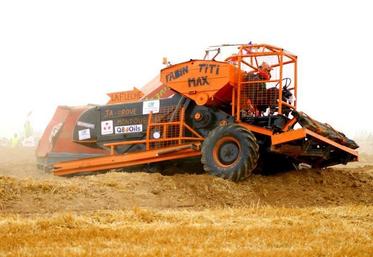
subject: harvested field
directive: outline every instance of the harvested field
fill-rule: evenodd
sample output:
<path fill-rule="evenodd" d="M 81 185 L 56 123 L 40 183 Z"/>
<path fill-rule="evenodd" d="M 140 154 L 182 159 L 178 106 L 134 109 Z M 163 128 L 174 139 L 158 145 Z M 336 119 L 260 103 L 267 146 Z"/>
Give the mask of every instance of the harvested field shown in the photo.
<path fill-rule="evenodd" d="M 209 209 L 201 211 L 175 210 L 153 210 L 137 208 L 130 211 L 122 211 L 118 210 L 87 212 L 83 214 L 69 213 L 48 215 L 42 214 L 35 214 L 31 216 L 13 215 L 2 215 L 0 243 L 2 254 L 11 253 L 11 255 L 42 255 L 59 256 L 68 255 L 139 256 L 256 256 L 322 256 L 326 255 L 345 256 L 370 256 L 373 252 L 372 237 L 373 207 L 361 207 L 305 208 L 279 208 L 267 207 L 235 209 Z"/>
<path fill-rule="evenodd" d="M 23 149 L 0 149 L 0 256 L 68 256 L 204 256 L 373 256 L 373 165 L 368 154 L 361 162 L 348 166 L 340 166 L 322 170 L 303 170 L 264 176 L 256 175 L 239 184 L 202 174 L 193 174 L 197 170 L 185 170 L 186 173 L 167 176 L 156 173 L 151 174 L 142 172 L 128 173 L 111 172 L 97 175 L 62 178 L 42 173 L 36 169 L 32 151 Z"/>

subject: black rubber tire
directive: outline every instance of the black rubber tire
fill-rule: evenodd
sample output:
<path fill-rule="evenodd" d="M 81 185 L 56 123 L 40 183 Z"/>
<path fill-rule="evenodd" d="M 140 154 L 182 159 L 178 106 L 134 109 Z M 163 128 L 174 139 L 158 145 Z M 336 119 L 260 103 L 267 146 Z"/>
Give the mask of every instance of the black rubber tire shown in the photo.
<path fill-rule="evenodd" d="M 256 139 L 253 133 L 238 124 L 231 124 L 226 126 L 220 126 L 209 132 L 208 136 L 203 142 L 201 151 L 202 155 L 201 161 L 205 171 L 212 175 L 237 182 L 245 179 L 251 175 L 253 170 L 256 168 L 259 157 L 259 147 L 256 141 Z M 226 144 L 224 140 L 230 143 L 230 141 L 238 146 L 238 152 L 236 157 L 232 163 L 227 163 L 225 164 L 219 159 L 223 150 L 224 144 L 221 148 L 220 143 L 222 141 Z"/>

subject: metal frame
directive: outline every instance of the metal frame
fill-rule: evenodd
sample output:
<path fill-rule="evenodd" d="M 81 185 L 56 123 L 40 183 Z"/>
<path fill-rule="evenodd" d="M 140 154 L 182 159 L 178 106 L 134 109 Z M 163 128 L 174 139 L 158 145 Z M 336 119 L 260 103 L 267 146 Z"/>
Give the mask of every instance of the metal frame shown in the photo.
<path fill-rule="evenodd" d="M 250 44 L 239 46 L 238 54 L 232 55 L 224 60 L 226 61 L 234 63 L 237 68 L 236 76 L 237 86 L 233 88 L 232 101 L 232 115 L 238 123 L 240 120 L 240 112 L 242 108 L 240 104 L 241 91 L 244 84 L 252 84 L 260 82 L 264 83 L 271 82 L 275 82 L 279 83 L 279 99 L 282 99 L 282 92 L 283 86 L 282 82 L 283 76 L 283 67 L 286 65 L 293 65 L 294 93 L 295 99 L 294 104 L 290 106 L 296 110 L 297 105 L 296 101 L 297 97 L 297 56 L 286 51 L 284 49 L 266 44 Z M 277 63 L 272 63 L 270 67 L 279 68 L 279 79 L 273 80 L 248 81 L 246 82 L 242 81 L 242 75 L 244 72 L 244 66 L 252 70 L 258 71 L 260 65 L 258 61 L 258 57 L 263 57 L 265 56 L 277 56 Z M 278 103 L 278 113 L 281 114 L 283 108 L 284 102 L 279 100 Z"/>
<path fill-rule="evenodd" d="M 68 175 L 84 172 L 90 172 L 100 170 L 108 170 L 116 168 L 121 168 L 149 163 L 169 160 L 200 156 L 200 146 L 204 138 L 187 124 L 184 122 L 185 114 L 185 110 L 183 106 L 179 112 L 179 118 L 177 121 L 169 122 L 152 122 L 153 118 L 153 114 L 151 112 L 148 117 L 148 125 L 146 133 L 146 138 L 143 140 L 136 140 L 116 142 L 103 145 L 110 148 L 110 155 L 105 156 L 58 163 L 54 165 L 54 174 L 59 176 Z M 151 128 L 157 126 L 161 126 L 164 132 L 166 132 L 169 126 L 178 126 L 178 133 L 169 137 L 168 133 L 163 133 L 163 137 L 158 139 L 151 139 Z M 147 150 L 123 154 L 115 154 L 115 147 L 126 145 L 134 145 L 137 144 L 145 144 Z M 165 146 L 161 144 L 165 142 L 171 142 L 175 144 L 169 146 Z M 160 146 L 151 146 L 152 143 L 161 143 Z M 193 136 L 185 136 L 187 130 Z"/>
<path fill-rule="evenodd" d="M 158 123 L 153 122 L 153 114 L 151 111 L 148 116 L 148 124 L 146 134 L 146 138 L 143 140 L 135 140 L 118 142 L 105 144 L 104 146 L 109 147 L 111 155 L 115 155 L 115 147 L 125 145 L 145 144 L 147 151 L 151 149 L 151 143 L 162 142 L 177 142 L 178 144 L 182 144 L 186 142 L 198 141 L 202 141 L 205 139 L 200 135 L 193 129 L 189 125 L 185 123 L 184 119 L 185 115 L 185 110 L 183 106 L 180 111 L 180 117 L 179 121 L 169 122 L 156 122 Z M 151 128 L 158 126 L 162 127 L 163 137 L 158 139 L 152 139 L 150 134 Z M 178 134 L 174 136 L 168 137 L 166 131 L 169 126 L 178 126 L 179 128 Z M 184 136 L 184 132 L 190 131 L 194 136 L 188 137 Z M 160 146 L 155 148 L 161 148 Z"/>
<path fill-rule="evenodd" d="M 150 163 L 184 158 L 193 157 L 197 157 L 201 155 L 200 151 L 195 150 L 199 148 L 200 143 L 195 144 L 189 144 L 181 145 L 159 149 L 140 152 L 117 155 L 109 155 L 101 157 L 90 158 L 72 161 L 61 162 L 54 165 L 54 175 L 63 176 L 76 174 L 84 172 L 92 172 L 102 170 L 108 170 L 118 168 L 122 168 Z"/>

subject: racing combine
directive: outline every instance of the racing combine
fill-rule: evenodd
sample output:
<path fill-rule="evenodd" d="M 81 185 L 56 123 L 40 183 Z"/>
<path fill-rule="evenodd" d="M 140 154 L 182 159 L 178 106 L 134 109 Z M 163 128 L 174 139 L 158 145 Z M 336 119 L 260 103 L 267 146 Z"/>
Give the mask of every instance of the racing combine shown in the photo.
<path fill-rule="evenodd" d="M 54 175 L 68 175 L 113 169 L 186 158 L 200 158 L 205 171 L 210 174 L 234 181 L 239 181 L 265 166 L 284 167 L 295 167 L 303 163 L 320 168 L 358 160 L 357 144 L 327 124 L 316 121 L 297 109 L 297 56 L 281 48 L 266 44 L 241 44 L 232 46 L 237 52 L 220 61 L 216 59 L 224 45 L 208 50 L 203 60 L 191 60 L 166 67 L 160 71 L 160 81 L 174 92 L 172 96 L 162 99 L 96 106 L 82 113 L 76 123 L 73 133 L 73 142 L 92 148 L 108 149 L 107 155 L 56 163 L 53 168 Z M 212 59 L 207 58 L 210 54 L 216 52 Z"/>

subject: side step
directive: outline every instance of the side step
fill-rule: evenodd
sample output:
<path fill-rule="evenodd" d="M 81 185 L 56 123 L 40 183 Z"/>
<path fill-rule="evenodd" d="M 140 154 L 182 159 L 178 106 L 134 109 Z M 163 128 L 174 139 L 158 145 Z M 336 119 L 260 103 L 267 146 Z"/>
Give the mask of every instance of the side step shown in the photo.
<path fill-rule="evenodd" d="M 158 149 L 124 154 L 120 155 L 110 155 L 104 156 L 71 161 L 62 162 L 54 164 L 53 169 L 54 175 L 61 176 L 77 174 L 81 173 L 101 171 L 138 165 L 163 161 L 192 157 L 196 157 L 201 155 L 199 144 L 186 144 L 176 146 Z"/>

